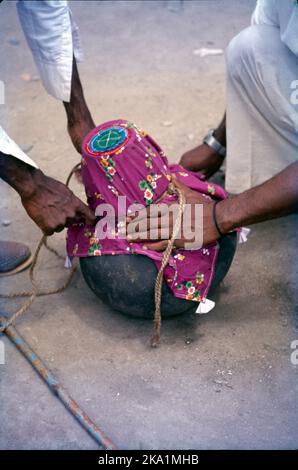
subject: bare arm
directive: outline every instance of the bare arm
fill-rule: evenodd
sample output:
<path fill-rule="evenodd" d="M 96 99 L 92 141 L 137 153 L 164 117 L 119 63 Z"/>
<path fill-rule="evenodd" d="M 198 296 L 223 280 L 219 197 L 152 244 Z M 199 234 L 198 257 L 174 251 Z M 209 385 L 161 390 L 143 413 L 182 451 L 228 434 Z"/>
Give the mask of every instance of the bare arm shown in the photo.
<path fill-rule="evenodd" d="M 17 6 L 20 19 L 24 32 L 46 90 L 57 99 L 69 101 L 64 103 L 67 115 L 68 132 L 77 151 L 81 154 L 81 143 L 86 134 L 95 126 L 85 101 L 75 59 L 72 55 L 80 56 L 80 50 L 76 46 L 73 39 L 78 33 L 67 2 L 18 2 Z M 29 215 L 46 234 L 50 234 L 55 231 L 59 231 L 76 219 L 82 218 L 91 223 L 95 221 L 95 217 L 87 206 L 81 201 L 62 183 L 45 175 L 42 171 L 34 167 L 34 163 L 17 151 L 13 144 L 0 147 L 0 176 L 18 192 L 24 207 Z M 72 65 L 71 83 L 69 83 L 70 69 Z M 61 41 L 62 34 L 66 40 Z M 49 73 L 49 57 L 51 64 Z"/>
<path fill-rule="evenodd" d="M 40 170 L 31 166 L 15 157 L 11 155 L 5 154 L 0 152 L 0 177 L 4 180 L 18 192 L 25 210 L 32 219 L 41 229 L 45 234 L 50 235 L 55 232 L 61 231 L 64 227 L 69 225 L 76 220 L 82 218 L 89 223 L 94 223 L 95 219 L 94 215 L 86 205 L 79 199 L 62 183 L 52 178 L 47 176 Z M 85 101 L 75 59 L 73 59 L 73 66 L 71 96 L 69 103 L 64 103 L 67 115 L 68 130 L 73 143 L 78 152 L 81 153 L 81 144 L 84 137 L 94 126 L 92 118 Z"/>
<path fill-rule="evenodd" d="M 298 162 L 295 162 L 278 174 L 264 183 L 229 199 L 221 201 L 217 206 L 216 210 L 218 224 L 222 232 L 226 233 L 238 226 L 244 225 L 248 225 L 283 216 L 298 210 Z"/>
<path fill-rule="evenodd" d="M 203 143 L 183 154 L 179 163 L 185 168 L 192 171 L 200 171 L 205 174 L 207 178 L 213 175 L 221 166 L 223 162 L 223 157 L 219 155 L 210 147 L 207 144 Z M 214 137 L 224 146 L 226 146 L 226 114 L 224 114 L 223 118 L 219 125 L 214 132 Z"/>
<path fill-rule="evenodd" d="M 23 205 L 27 213 L 46 235 L 50 235 L 55 232 L 61 231 L 64 227 L 70 225 L 73 221 L 81 218 L 92 224 L 95 222 L 95 217 L 91 210 L 79 199 L 62 183 L 45 175 L 41 170 L 35 168 L 12 156 L 4 154 L 0 152 L 0 177 L 16 190 L 20 196 Z"/>
<path fill-rule="evenodd" d="M 89 131 L 95 127 L 95 124 L 92 118 L 84 97 L 83 90 L 80 79 L 75 58 L 73 58 L 72 80 L 71 85 L 71 91 L 70 102 L 63 102 L 66 111 L 68 131 L 74 146 L 79 153 L 81 153 L 81 149 L 82 141 Z"/>
<path fill-rule="evenodd" d="M 220 201 L 216 207 L 216 217 L 218 225 L 222 234 L 227 233 L 234 229 L 243 225 L 249 225 L 271 219 L 276 218 L 298 211 L 298 161 L 288 167 L 277 175 L 260 185 L 233 197 Z M 221 237 L 214 223 L 213 214 L 213 209 L 214 203 L 207 200 L 199 194 L 179 182 L 180 189 L 184 191 L 186 203 L 192 206 L 199 204 L 203 204 L 203 244 L 206 245 Z M 165 225 L 160 215 L 149 218 L 150 212 L 145 209 L 138 214 L 138 221 L 147 218 L 146 230 L 133 237 L 134 242 L 144 242 L 148 247 L 157 251 L 162 251 L 166 248 L 168 240 L 161 239 L 159 234 L 159 241 L 153 241 L 149 239 L 150 227 L 162 227 L 167 228 L 167 233 L 171 234 L 173 229 L 173 218 L 165 219 L 168 225 Z M 193 241 L 185 239 L 183 235 L 179 240 L 175 240 L 175 246 L 178 248 L 183 248 L 186 242 Z M 134 226 L 129 224 L 131 218 L 128 218 L 127 234 L 129 240 L 132 240 L 131 235 L 133 234 Z M 196 227 L 195 218 L 195 211 L 191 210 L 191 220 L 186 221 L 190 227 Z"/>

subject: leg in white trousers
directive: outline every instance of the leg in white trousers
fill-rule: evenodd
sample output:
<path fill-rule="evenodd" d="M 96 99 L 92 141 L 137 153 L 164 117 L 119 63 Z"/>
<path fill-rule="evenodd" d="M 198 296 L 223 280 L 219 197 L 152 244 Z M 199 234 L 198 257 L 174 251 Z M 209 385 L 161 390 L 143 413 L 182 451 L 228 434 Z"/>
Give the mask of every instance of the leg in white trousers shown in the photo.
<path fill-rule="evenodd" d="M 281 42 L 279 29 L 273 26 L 263 25 L 254 25 L 245 29 L 230 42 L 226 53 L 227 75 L 227 150 L 226 175 L 226 189 L 232 193 L 239 193 L 265 181 L 298 159 L 298 106 L 293 99 L 293 82 L 298 79 L 298 58 Z"/>

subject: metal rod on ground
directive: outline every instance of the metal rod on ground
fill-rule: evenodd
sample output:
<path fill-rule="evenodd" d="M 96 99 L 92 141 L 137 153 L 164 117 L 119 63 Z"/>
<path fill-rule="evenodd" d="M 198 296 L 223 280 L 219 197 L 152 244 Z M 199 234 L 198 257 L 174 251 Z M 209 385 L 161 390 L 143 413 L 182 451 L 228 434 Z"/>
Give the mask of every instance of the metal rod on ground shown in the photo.
<path fill-rule="evenodd" d="M 114 444 L 97 426 L 78 405 L 61 385 L 51 372 L 29 346 L 12 325 L 10 325 L 3 331 L 7 336 L 22 353 L 46 383 L 52 391 L 83 427 L 103 449 L 114 450 L 117 448 Z M 5 324 L 6 321 L 4 317 L 0 317 L 0 327 Z"/>

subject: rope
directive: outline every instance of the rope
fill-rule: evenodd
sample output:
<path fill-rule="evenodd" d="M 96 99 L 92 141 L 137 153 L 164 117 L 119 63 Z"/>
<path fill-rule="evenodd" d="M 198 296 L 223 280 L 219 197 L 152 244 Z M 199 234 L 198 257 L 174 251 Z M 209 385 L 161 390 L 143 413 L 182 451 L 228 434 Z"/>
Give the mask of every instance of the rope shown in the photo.
<path fill-rule="evenodd" d="M 164 270 L 168 263 L 171 255 L 172 250 L 174 247 L 175 240 L 181 226 L 182 218 L 185 207 L 185 198 L 183 192 L 175 185 L 173 181 L 170 185 L 169 189 L 178 195 L 179 209 L 178 213 L 177 218 L 174 225 L 172 235 L 168 242 L 167 246 L 164 252 L 160 268 L 156 278 L 155 287 L 155 303 L 154 326 L 154 331 L 153 335 L 151 339 L 151 346 L 155 348 L 160 343 L 161 321 L 161 301 L 163 280 L 163 276 Z"/>
<path fill-rule="evenodd" d="M 22 297 L 29 297 L 29 300 L 10 317 L 0 328 L 0 333 L 4 332 L 8 326 L 9 326 L 13 323 L 22 315 L 27 311 L 37 297 L 46 295 L 50 295 L 60 293 L 66 289 L 70 284 L 77 269 L 77 265 L 74 265 L 71 269 L 69 275 L 63 285 L 57 288 L 51 289 L 44 289 L 38 290 L 38 286 L 35 279 L 34 274 L 39 254 L 42 247 L 43 246 L 49 251 L 53 253 L 56 257 L 60 259 L 64 259 L 64 257 L 57 252 L 54 248 L 50 247 L 47 243 L 47 236 L 43 235 L 40 240 L 37 247 L 33 257 L 32 263 L 29 272 L 29 277 L 33 288 L 32 291 L 23 291 L 15 293 L 7 294 L 0 294 L 0 298 L 8 298 L 10 299 Z M 73 175 L 80 167 L 80 163 L 75 165 L 69 174 L 66 181 L 66 186 L 68 186 Z"/>

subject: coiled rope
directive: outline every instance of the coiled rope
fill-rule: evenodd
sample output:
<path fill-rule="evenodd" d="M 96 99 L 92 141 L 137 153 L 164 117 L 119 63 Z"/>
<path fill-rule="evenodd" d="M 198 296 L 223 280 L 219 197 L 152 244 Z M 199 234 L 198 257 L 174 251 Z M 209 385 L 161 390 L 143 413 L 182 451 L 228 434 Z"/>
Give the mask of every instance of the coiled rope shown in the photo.
<path fill-rule="evenodd" d="M 27 311 L 37 297 L 59 293 L 65 290 L 70 284 L 77 269 L 77 264 L 73 265 L 67 278 L 63 285 L 57 288 L 51 289 L 39 289 L 34 275 L 40 251 L 43 246 L 49 251 L 53 253 L 58 259 L 63 259 L 65 258 L 54 249 L 47 244 L 47 236 L 43 235 L 40 240 L 33 256 L 32 264 L 30 265 L 29 276 L 32 286 L 32 291 L 24 291 L 8 294 L 0 294 L 0 298 L 5 298 L 10 299 L 24 297 L 29 297 L 28 301 L 14 313 L 11 316 L 0 328 L 0 333 L 4 332 L 8 326 L 12 324 L 22 315 Z M 66 186 L 68 186 L 73 175 L 80 167 L 80 163 L 75 165 L 69 174 L 66 181 Z"/>

